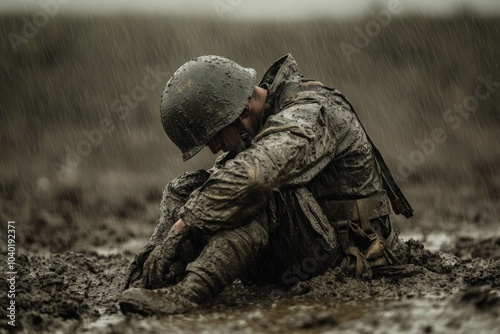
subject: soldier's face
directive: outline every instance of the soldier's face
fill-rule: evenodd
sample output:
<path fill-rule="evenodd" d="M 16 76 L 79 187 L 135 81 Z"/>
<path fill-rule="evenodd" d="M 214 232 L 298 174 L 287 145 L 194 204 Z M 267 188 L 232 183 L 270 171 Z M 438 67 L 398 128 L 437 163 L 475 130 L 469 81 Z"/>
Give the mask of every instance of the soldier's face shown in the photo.
<path fill-rule="evenodd" d="M 267 91 L 259 87 L 255 87 L 254 93 L 251 97 L 247 106 L 239 118 L 242 124 L 248 133 L 252 138 L 257 134 L 261 126 L 261 120 Z M 230 151 L 234 151 L 239 152 L 243 150 L 245 146 L 241 139 L 240 133 L 235 125 L 232 124 L 227 126 L 218 132 L 207 144 L 214 155 L 221 150 L 225 152 Z"/>
<path fill-rule="evenodd" d="M 242 124 L 246 130 L 252 138 L 259 132 L 262 125 L 262 118 L 265 101 L 268 92 L 264 89 L 256 86 L 247 106 L 243 112 L 240 116 L 240 120 Z"/>
<path fill-rule="evenodd" d="M 218 132 L 207 144 L 214 155 L 221 150 L 225 152 L 239 150 L 242 143 L 239 132 L 235 126 L 231 124 L 231 125 L 227 126 Z"/>

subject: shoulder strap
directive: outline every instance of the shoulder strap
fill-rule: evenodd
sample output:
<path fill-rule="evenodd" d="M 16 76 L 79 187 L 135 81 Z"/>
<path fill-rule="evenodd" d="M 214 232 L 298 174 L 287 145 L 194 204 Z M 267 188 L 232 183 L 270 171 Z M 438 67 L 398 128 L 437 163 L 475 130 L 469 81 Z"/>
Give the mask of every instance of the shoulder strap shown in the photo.
<path fill-rule="evenodd" d="M 402 214 L 407 218 L 412 217 L 414 211 L 394 179 L 382 155 L 378 149 L 369 136 L 367 132 L 359 118 L 354 108 L 350 102 L 341 94 L 340 94 L 344 100 L 348 103 L 352 111 L 358 120 L 366 135 L 368 140 L 371 145 L 378 165 L 380 169 L 383 182 L 383 186 L 386 191 L 391 203 L 394 212 L 399 215 Z"/>
<path fill-rule="evenodd" d="M 392 207 L 396 214 L 403 214 L 407 218 L 412 217 L 414 211 L 394 179 L 379 150 L 371 140 L 367 133 L 367 136 L 372 146 L 376 159 L 381 171 L 384 189 L 386 190 L 388 196 L 391 201 Z"/>

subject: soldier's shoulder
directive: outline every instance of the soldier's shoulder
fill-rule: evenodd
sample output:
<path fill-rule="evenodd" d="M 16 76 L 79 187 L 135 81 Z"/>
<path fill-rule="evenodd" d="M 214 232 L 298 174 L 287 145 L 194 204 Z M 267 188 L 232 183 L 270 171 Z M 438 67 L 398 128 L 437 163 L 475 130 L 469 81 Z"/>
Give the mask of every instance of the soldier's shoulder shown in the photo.
<path fill-rule="evenodd" d="M 303 124 L 305 122 L 315 122 L 318 116 L 321 111 L 322 107 L 321 102 L 313 100 L 308 101 L 301 101 L 301 103 L 290 103 L 273 116 L 270 120 L 269 124 L 270 126 L 275 125 L 281 123 L 286 123 L 290 122 L 297 123 L 297 125 Z"/>

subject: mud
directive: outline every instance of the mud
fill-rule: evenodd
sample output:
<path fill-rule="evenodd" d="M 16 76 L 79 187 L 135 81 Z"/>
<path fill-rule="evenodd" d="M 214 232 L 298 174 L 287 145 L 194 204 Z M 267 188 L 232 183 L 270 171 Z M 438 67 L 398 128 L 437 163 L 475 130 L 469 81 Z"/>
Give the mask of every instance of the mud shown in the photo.
<path fill-rule="evenodd" d="M 25 333 L 125 333 L 148 332 L 188 333 L 195 332 L 226 333 L 267 333 L 298 332 L 373 333 L 403 332 L 424 333 L 454 332 L 459 333 L 495 333 L 500 324 L 500 232 L 497 219 L 481 220 L 459 220 L 450 215 L 441 217 L 436 209 L 417 201 L 418 212 L 426 213 L 413 222 L 395 222 L 402 231 L 401 237 L 411 248 L 410 265 L 399 271 L 379 274 L 373 280 L 356 280 L 345 277 L 339 270 L 331 269 L 322 275 L 288 289 L 277 286 L 244 286 L 238 281 L 226 288 L 211 307 L 183 315 L 160 317 L 125 316 L 120 313 L 117 303 L 127 267 L 137 251 L 143 247 L 156 226 L 160 189 L 101 201 L 89 191 L 69 188 L 36 199 L 16 192 L 12 198 L 2 195 L 3 213 L 16 217 L 17 276 L 16 289 L 16 327 L 9 326 L 3 316 L 0 325 L 0 333 L 16 332 Z M 0 296 L 0 305 L 7 305 L 7 295 L 3 292 Z M 7 291 L 6 279 L 1 279 L 0 290 Z M 476 209 L 470 205 L 462 215 Z M 2 257 L 0 264 L 5 268 L 6 258 Z M 0 248 L 5 255 L 5 244 L 1 243 Z"/>
<path fill-rule="evenodd" d="M 33 251 L 22 252 L 17 258 L 18 274 L 16 297 L 17 317 L 15 331 L 24 333 L 41 332 L 107 333 L 166 332 L 207 332 L 218 333 L 291 332 L 382 333 L 398 331 L 419 333 L 448 332 L 469 333 L 473 331 L 484 333 L 494 332 L 500 325 L 500 296 L 499 292 L 500 272 L 500 237 L 476 238 L 458 236 L 450 243 L 444 244 L 439 252 L 430 252 L 419 242 L 412 239 L 405 241 L 412 249 L 410 262 L 405 271 L 369 280 L 358 280 L 345 277 L 338 269 L 331 269 L 323 275 L 301 283 L 287 290 L 277 286 L 243 286 L 238 280 L 226 289 L 210 308 L 183 315 L 160 317 L 124 316 L 118 311 L 117 302 L 127 266 L 137 245 L 128 250 L 129 244 L 109 245 L 108 252 L 100 251 L 67 252 L 38 254 Z M 7 332 L 14 329 L 3 320 L 0 331 Z M 7 290 L 5 280 L 1 280 L 0 290 Z"/>

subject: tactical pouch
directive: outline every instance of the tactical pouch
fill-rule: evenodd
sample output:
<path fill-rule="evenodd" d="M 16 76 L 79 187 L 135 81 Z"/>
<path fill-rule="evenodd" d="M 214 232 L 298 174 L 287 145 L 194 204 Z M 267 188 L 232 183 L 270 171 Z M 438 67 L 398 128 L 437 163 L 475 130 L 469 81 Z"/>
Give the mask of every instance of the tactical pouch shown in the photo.
<path fill-rule="evenodd" d="M 386 216 L 390 214 L 390 203 L 384 191 L 366 198 L 356 200 L 344 201 L 339 201 L 325 200 L 320 202 L 330 221 L 332 222 L 341 244 L 344 254 L 344 258 L 341 263 L 341 268 L 347 275 L 355 277 L 360 277 L 364 275 L 368 277 L 372 277 L 372 268 L 391 265 L 399 264 L 398 259 L 391 250 L 389 246 L 393 243 L 394 235 L 392 229 L 387 239 L 382 240 L 373 229 L 370 221 L 376 219 Z"/>
<path fill-rule="evenodd" d="M 344 257 L 340 266 L 342 270 L 346 275 L 358 278 L 363 276 L 369 278 L 372 276 L 372 268 L 399 264 L 399 260 L 391 250 L 390 245 L 394 236 L 392 232 L 387 240 L 383 241 L 376 233 L 367 234 L 358 224 L 350 221 L 341 221 L 334 224 L 344 252 Z"/>

